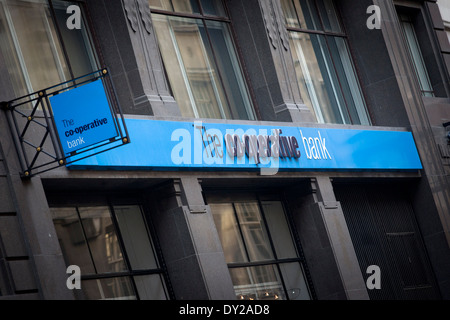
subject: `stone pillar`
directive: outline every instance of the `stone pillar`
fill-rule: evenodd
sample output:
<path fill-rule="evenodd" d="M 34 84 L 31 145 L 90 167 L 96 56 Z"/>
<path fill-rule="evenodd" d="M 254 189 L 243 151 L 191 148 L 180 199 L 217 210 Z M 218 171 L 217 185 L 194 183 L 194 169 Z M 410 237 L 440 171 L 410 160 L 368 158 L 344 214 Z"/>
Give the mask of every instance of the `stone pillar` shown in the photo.
<path fill-rule="evenodd" d="M 316 189 L 316 199 L 320 212 L 330 243 L 347 299 L 352 300 L 356 300 L 369 299 L 366 287 L 356 255 L 355 251 L 345 219 L 340 203 L 336 200 L 330 178 L 325 176 L 319 176 L 312 180 L 313 185 Z"/>
<path fill-rule="evenodd" d="M 0 109 L 0 279 L 1 298 L 24 299 L 73 299 L 73 293 L 65 286 L 68 275 L 55 230 L 40 177 L 37 176 L 23 181 L 20 176 L 22 170 L 5 112 Z M 0 53 L 0 82 L 0 101 L 12 99 L 13 88 L 1 53 Z"/>
<path fill-rule="evenodd" d="M 315 295 L 320 300 L 364 300 L 369 299 L 365 284 L 340 204 L 336 200 L 329 177 L 321 176 L 311 179 L 309 188 L 301 187 L 287 191 L 287 203 L 293 218 L 314 288 Z"/>
<path fill-rule="evenodd" d="M 164 185 L 157 190 L 155 199 L 158 208 L 152 217 L 157 234 L 160 239 L 162 251 L 176 300 L 212 300 L 235 299 L 234 291 L 222 248 L 214 223 L 210 207 L 204 204 L 200 183 L 195 177 L 178 179 Z"/>
<path fill-rule="evenodd" d="M 119 100 L 124 113 L 163 116 L 181 116 L 179 108 L 170 92 L 164 72 L 164 67 L 159 52 L 155 33 L 153 28 L 148 0 L 95 0 L 87 2 L 89 12 L 97 40 L 100 45 L 100 53 L 102 61 L 109 68 L 111 76 L 118 94 Z"/>
<path fill-rule="evenodd" d="M 304 103 L 301 97 L 289 44 L 289 38 L 283 16 L 280 1 L 264 0 L 229 0 L 229 6 L 230 14 L 238 43 L 244 60 L 247 73 L 252 83 L 253 93 L 261 112 L 262 120 L 273 121 L 302 122 L 317 122 L 314 116 Z"/>

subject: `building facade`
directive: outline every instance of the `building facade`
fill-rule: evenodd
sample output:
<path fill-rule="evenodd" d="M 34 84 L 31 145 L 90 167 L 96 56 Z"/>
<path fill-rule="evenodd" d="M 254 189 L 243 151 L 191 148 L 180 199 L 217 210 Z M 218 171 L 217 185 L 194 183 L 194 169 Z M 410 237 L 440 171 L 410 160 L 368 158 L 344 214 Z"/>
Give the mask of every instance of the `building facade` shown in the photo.
<path fill-rule="evenodd" d="M 437 2 L 433 0 L 101 0 L 72 1 L 54 0 L 0 0 L 0 166 L 0 299 L 133 299 L 220 300 L 224 299 L 355 300 L 450 299 L 450 81 L 450 45 Z M 101 103 L 85 90 L 96 83 L 103 89 L 114 114 L 80 121 Z M 85 139 L 114 122 L 120 139 L 106 137 L 87 144 Z M 84 149 L 102 141 L 116 148 L 96 154 L 94 148 L 77 159 Z M 65 115 L 59 119 L 57 103 L 61 100 Z M 75 288 L 77 269 L 80 275 L 81 289 Z M 55 168 L 42 170 L 49 159 Z"/>

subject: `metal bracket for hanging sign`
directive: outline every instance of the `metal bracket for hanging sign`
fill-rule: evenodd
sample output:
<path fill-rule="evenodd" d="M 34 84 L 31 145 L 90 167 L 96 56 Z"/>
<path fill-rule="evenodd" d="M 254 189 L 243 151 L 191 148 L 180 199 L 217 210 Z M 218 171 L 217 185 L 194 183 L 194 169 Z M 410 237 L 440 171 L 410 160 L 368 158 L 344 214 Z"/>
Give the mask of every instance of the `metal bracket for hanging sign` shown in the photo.
<path fill-rule="evenodd" d="M 130 142 L 129 136 L 124 117 L 119 104 L 115 90 L 107 69 L 102 69 L 7 102 L 1 102 L 0 107 L 5 111 L 22 170 L 20 174 L 25 178 L 54 169 L 121 146 Z"/>

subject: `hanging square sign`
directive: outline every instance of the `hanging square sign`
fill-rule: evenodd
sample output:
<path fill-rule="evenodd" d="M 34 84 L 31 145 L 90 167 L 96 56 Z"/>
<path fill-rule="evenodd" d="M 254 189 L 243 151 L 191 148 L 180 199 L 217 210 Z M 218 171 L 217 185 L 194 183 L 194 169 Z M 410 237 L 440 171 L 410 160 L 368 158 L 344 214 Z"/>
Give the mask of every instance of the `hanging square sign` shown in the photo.
<path fill-rule="evenodd" d="M 73 155 L 78 151 L 85 148 L 114 138 L 119 135 L 114 117 L 113 116 L 105 92 L 101 79 L 53 96 L 49 98 L 53 112 L 54 120 L 62 147 L 65 155 Z"/>

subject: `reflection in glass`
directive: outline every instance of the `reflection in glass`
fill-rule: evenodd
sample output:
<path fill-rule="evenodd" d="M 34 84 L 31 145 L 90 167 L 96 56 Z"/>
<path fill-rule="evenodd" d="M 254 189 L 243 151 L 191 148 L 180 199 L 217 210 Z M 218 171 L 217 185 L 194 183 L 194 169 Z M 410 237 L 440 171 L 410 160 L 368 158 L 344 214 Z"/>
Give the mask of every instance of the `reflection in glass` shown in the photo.
<path fill-rule="evenodd" d="M 267 223 L 278 260 L 279 259 L 295 257 L 297 255 L 286 218 L 284 212 L 282 204 L 280 201 L 262 201 L 261 204 Z"/>
<path fill-rule="evenodd" d="M 200 14 L 201 12 L 198 2 L 198 0 L 149 0 L 149 5 L 151 9 L 156 9 L 161 10 L 181 13 Z M 222 0 L 200 0 L 202 10 L 204 15 L 226 17 L 226 15 Z"/>
<path fill-rule="evenodd" d="M 248 202 L 244 203 L 235 203 L 235 207 L 245 244 L 249 255 L 250 261 L 256 261 L 269 260 L 274 258 L 272 250 L 271 250 L 269 238 L 263 221 L 260 212 L 259 207 L 257 202 Z"/>
<path fill-rule="evenodd" d="M 115 206 L 114 210 L 127 254 L 132 270 L 149 269 L 154 269 L 158 267 L 155 258 L 152 246 L 142 215 L 140 207 L 136 205 L 132 206 Z"/>
<path fill-rule="evenodd" d="M 157 274 L 153 275 L 135 276 L 134 279 L 139 296 L 139 300 L 166 300 L 167 298 L 163 282 L 161 276 Z"/>
<path fill-rule="evenodd" d="M 273 299 L 277 300 L 288 299 L 310 299 L 309 292 L 303 274 L 300 262 L 293 262 L 293 259 L 297 259 L 297 254 L 281 201 L 249 201 L 247 202 L 221 203 L 209 203 L 223 249 L 226 261 L 229 265 L 229 270 L 237 299 Z M 246 265 L 251 263 L 259 265 Z M 282 259 L 291 259 L 287 261 Z"/>
<path fill-rule="evenodd" d="M 149 233 L 148 233 L 140 205 L 119 205 L 112 208 L 106 206 L 62 208 L 51 208 L 52 215 L 59 242 L 67 265 L 78 265 L 82 273 L 82 290 L 76 290 L 76 298 L 84 299 L 167 299 L 164 283 L 158 265 Z"/>
<path fill-rule="evenodd" d="M 320 13 L 320 17 L 322 18 L 323 30 L 330 32 L 341 33 L 342 31 L 336 12 L 334 5 L 333 0 L 320 0 L 316 1 L 318 9 Z"/>
<path fill-rule="evenodd" d="M 200 10 L 198 6 L 197 0 L 149 0 L 150 8 L 182 13 L 194 13 L 199 14 Z"/>
<path fill-rule="evenodd" d="M 136 300 L 136 294 L 133 288 L 130 277 L 114 277 L 114 278 L 83 280 L 81 283 L 81 290 L 74 290 L 75 295 L 77 299 L 88 300 Z"/>
<path fill-rule="evenodd" d="M 238 224 L 236 220 L 232 204 L 226 203 L 228 204 L 210 204 L 211 212 L 212 210 L 214 220 L 221 242 L 225 256 L 226 263 L 241 262 L 248 261 L 242 239 L 240 235 Z"/>
<path fill-rule="evenodd" d="M 51 213 L 63 255 L 67 265 L 78 265 L 84 274 L 94 274 L 95 270 L 93 262 L 89 253 L 89 249 L 85 239 L 81 224 L 79 220 L 76 208 L 51 208 Z"/>
<path fill-rule="evenodd" d="M 181 110 L 183 116 L 201 118 L 234 119 L 254 119 L 253 111 L 231 38 L 227 24 L 204 20 L 154 14 L 153 20 L 162 56 L 172 90 Z"/>
<path fill-rule="evenodd" d="M 226 15 L 222 0 L 200 0 L 203 12 L 206 15 L 218 16 L 225 17 Z"/>
<path fill-rule="evenodd" d="M 52 17 L 48 1 L 40 0 L 24 0 L 18 1 L 0 0 L 0 49 L 7 63 L 8 72 L 14 88 L 16 96 L 20 96 L 37 91 L 94 71 L 96 67 L 95 57 L 91 48 L 84 20 L 82 16 L 82 28 L 78 30 L 68 30 L 66 26 L 67 15 L 66 8 L 75 2 L 52 0 L 56 21 Z M 63 54 L 63 46 L 61 38 L 65 46 L 67 57 Z M 61 32 L 59 38 L 56 22 Z"/>
<path fill-rule="evenodd" d="M 110 272 L 117 272 L 127 270 L 123 257 L 122 251 L 114 228 L 108 207 L 80 207 L 79 211 L 83 227 L 86 231 L 86 234 L 93 261 L 96 267 L 97 273 Z"/>
<path fill-rule="evenodd" d="M 360 89 L 354 71 L 346 44 L 342 38 L 329 38 L 329 42 L 324 36 L 305 33 L 290 32 L 290 42 L 293 54 L 295 68 L 302 97 L 305 103 L 315 114 L 319 122 L 324 123 L 359 124 L 369 125 L 369 121 Z"/>
<path fill-rule="evenodd" d="M 286 291 L 288 295 L 290 300 L 309 300 L 310 296 L 300 263 L 295 262 L 293 263 L 288 263 L 280 264 L 280 268 L 286 288 Z"/>
<path fill-rule="evenodd" d="M 360 85 L 356 77 L 355 70 L 341 25 L 339 21 L 333 0 L 282 0 L 282 6 L 286 21 L 286 25 L 289 30 L 290 44 L 296 74 L 302 98 L 307 106 L 315 115 L 319 123 L 359 124 L 364 125 L 371 125 Z"/>
<path fill-rule="evenodd" d="M 284 292 L 278 270 L 277 270 L 276 265 L 264 265 L 260 266 L 239 268 L 230 268 L 230 273 L 235 291 L 237 299 L 244 300 L 283 300 L 286 298 Z"/>
<path fill-rule="evenodd" d="M 414 25 L 411 19 L 411 17 L 405 14 L 399 14 L 400 23 L 406 42 L 407 46 L 413 65 L 423 96 L 433 97 L 434 95 L 433 89 L 430 81 L 428 73 L 417 38 L 414 28 Z"/>

